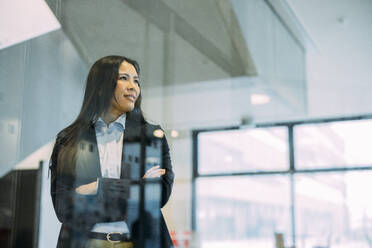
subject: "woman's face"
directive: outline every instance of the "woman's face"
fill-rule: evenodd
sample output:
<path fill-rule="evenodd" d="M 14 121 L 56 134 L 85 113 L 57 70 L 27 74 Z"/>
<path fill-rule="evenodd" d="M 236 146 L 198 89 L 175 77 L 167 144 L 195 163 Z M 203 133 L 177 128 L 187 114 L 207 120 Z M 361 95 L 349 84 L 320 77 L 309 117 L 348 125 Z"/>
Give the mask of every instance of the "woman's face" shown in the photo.
<path fill-rule="evenodd" d="M 111 110 L 119 114 L 130 112 L 134 109 L 135 103 L 140 93 L 139 78 L 135 67 L 131 64 L 125 61 L 123 61 L 119 68 L 117 84 L 115 89 L 114 96 L 111 101 Z"/>

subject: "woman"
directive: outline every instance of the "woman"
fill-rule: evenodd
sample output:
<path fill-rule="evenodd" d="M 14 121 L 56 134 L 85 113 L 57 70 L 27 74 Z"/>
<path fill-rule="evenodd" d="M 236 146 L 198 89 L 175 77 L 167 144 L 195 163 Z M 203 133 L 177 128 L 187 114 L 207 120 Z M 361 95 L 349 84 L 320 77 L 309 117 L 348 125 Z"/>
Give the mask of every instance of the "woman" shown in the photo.
<path fill-rule="evenodd" d="M 159 126 L 152 125 L 145 121 L 141 109 L 141 91 L 139 81 L 139 67 L 136 61 L 120 56 L 108 56 L 98 60 L 91 68 L 86 81 L 86 87 L 82 107 L 76 121 L 58 133 L 50 161 L 51 179 L 51 194 L 56 214 L 62 224 L 57 247 L 172 247 L 172 243 L 160 209 L 166 204 L 171 193 L 174 178 L 167 141 Z M 151 161 L 156 162 L 156 154 L 160 155 L 157 165 L 153 163 L 149 168 L 148 158 L 144 157 L 147 150 L 152 154 Z M 146 198 L 149 191 L 152 196 Z"/>

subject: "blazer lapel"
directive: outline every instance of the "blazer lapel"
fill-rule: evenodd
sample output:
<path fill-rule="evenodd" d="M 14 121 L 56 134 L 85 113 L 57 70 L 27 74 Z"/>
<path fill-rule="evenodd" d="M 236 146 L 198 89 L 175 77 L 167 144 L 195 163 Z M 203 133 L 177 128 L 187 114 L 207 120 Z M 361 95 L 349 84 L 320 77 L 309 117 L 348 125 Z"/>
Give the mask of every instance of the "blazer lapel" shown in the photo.
<path fill-rule="evenodd" d="M 133 176 L 133 169 L 139 168 L 139 166 L 136 166 L 135 157 L 139 157 L 139 153 L 141 138 L 141 125 L 135 122 L 127 120 L 126 125 L 124 132 L 122 151 L 121 170 L 121 174 L 120 178 L 124 178 L 128 179 L 130 178 L 134 179 Z M 129 161 L 129 155 L 132 159 L 132 161 Z"/>
<path fill-rule="evenodd" d="M 94 126 L 85 131 L 82 135 L 82 138 L 78 145 L 78 152 L 76 168 L 76 172 L 79 176 L 77 177 L 84 178 L 87 180 L 94 180 L 97 178 L 102 177 L 101 170 L 99 154 Z"/>

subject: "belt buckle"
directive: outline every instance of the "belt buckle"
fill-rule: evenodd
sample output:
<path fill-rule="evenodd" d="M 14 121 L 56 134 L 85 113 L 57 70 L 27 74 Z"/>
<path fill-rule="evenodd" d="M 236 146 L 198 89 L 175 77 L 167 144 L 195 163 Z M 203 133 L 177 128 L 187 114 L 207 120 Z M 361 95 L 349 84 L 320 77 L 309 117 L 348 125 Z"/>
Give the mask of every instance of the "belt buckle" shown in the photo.
<path fill-rule="evenodd" d="M 119 234 L 119 235 L 122 233 L 118 232 L 109 232 L 106 236 L 107 241 L 109 241 L 111 243 L 117 243 L 122 242 L 120 240 L 116 241 L 110 239 L 110 236 L 113 234 Z"/>

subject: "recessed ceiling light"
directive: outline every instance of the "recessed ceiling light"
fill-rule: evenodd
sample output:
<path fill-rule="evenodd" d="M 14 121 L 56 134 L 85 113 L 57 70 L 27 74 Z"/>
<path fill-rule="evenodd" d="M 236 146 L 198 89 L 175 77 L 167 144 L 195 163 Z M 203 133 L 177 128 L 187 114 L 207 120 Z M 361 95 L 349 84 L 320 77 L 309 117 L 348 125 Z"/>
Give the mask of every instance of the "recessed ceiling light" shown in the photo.
<path fill-rule="evenodd" d="M 171 133 L 171 137 L 173 138 L 177 138 L 179 136 L 179 132 L 175 130 L 172 130 Z"/>
<path fill-rule="evenodd" d="M 270 97 L 268 95 L 264 94 L 252 94 L 250 98 L 251 104 L 255 105 L 259 105 L 266 104 L 270 102 Z"/>

